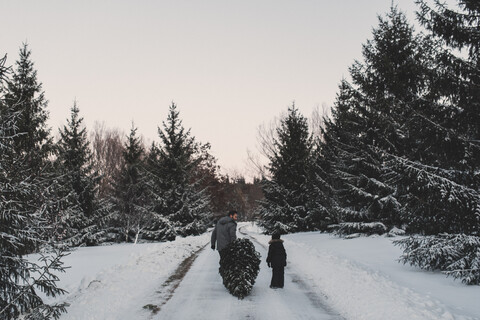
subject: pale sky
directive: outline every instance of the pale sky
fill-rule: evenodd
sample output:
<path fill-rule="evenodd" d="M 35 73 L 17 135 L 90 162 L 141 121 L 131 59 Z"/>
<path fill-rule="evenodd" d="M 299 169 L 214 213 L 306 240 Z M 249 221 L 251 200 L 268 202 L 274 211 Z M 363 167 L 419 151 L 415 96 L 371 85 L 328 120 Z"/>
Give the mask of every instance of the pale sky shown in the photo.
<path fill-rule="evenodd" d="M 23 41 L 28 43 L 36 69 L 49 103 L 50 123 L 53 135 L 65 124 L 75 98 L 88 130 L 92 129 L 95 121 L 104 122 L 108 128 L 121 128 L 127 135 L 133 121 L 147 142 L 158 141 L 157 128 L 167 117 L 169 106 L 173 100 L 178 106 L 183 123 L 201 143 L 211 142 L 213 154 L 225 171 L 244 173 L 248 149 L 255 152 L 257 128 L 285 112 L 293 102 L 307 118 L 317 106 L 332 105 L 341 79 L 348 76 L 348 67 L 357 59 L 361 59 L 361 45 L 371 38 L 372 27 L 378 26 L 377 15 L 387 13 L 393 1 L 389 0 L 195 0 L 109 0 L 68 1 L 62 0 L 0 0 L 0 56 L 8 54 L 7 64 L 14 64 Z M 395 0 L 413 24 L 416 6 L 413 0 Z"/>

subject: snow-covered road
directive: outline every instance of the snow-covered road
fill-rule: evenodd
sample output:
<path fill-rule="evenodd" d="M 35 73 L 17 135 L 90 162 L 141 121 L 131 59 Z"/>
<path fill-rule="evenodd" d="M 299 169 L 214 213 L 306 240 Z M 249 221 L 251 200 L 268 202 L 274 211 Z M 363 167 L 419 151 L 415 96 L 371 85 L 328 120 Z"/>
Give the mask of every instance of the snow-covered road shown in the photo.
<path fill-rule="evenodd" d="M 467 286 L 438 272 L 426 272 L 417 268 L 400 264 L 396 261 L 401 253 L 400 248 L 393 246 L 390 238 L 374 236 L 346 240 L 327 234 L 312 232 L 293 234 L 283 236 L 288 256 L 284 289 L 273 290 L 269 288 L 271 273 L 265 262 L 266 250 L 270 237 L 252 223 L 239 223 L 238 236 L 251 238 L 262 257 L 260 271 L 251 294 L 241 301 L 228 293 L 218 272 L 219 254 L 209 248 L 210 231 L 200 236 L 178 237 L 175 241 L 162 243 L 124 244 L 96 247 L 78 248 L 65 258 L 65 264 L 72 267 L 60 275 L 59 287 L 66 289 L 69 293 L 63 296 L 52 298 L 45 297 L 47 302 L 66 302 L 70 304 L 61 320 L 76 320 L 217 319 L 306 319 L 397 320 L 413 319 L 424 320 L 480 320 L 480 286 Z M 183 279 L 179 281 L 185 270 L 189 270 Z"/>
<path fill-rule="evenodd" d="M 250 295 L 241 300 L 229 294 L 223 285 L 222 280 L 218 272 L 219 262 L 219 256 L 217 252 L 207 248 L 202 251 L 172 297 L 152 319 L 223 319 L 274 319 L 278 320 L 287 319 L 342 319 L 326 307 L 321 297 L 310 289 L 306 283 L 286 266 L 285 289 L 269 289 L 271 271 L 265 263 L 266 251 L 264 247 L 255 242 L 256 249 L 261 255 L 262 262 L 259 275 Z"/>

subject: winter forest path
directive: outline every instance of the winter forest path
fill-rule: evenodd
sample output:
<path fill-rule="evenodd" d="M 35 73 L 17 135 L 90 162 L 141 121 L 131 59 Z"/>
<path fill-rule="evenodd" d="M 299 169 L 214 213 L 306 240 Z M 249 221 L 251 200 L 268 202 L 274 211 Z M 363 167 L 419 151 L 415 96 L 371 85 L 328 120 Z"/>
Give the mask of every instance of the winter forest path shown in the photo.
<path fill-rule="evenodd" d="M 341 317 L 335 314 L 327 307 L 322 299 L 296 273 L 287 266 L 285 276 L 285 289 L 270 289 L 271 270 L 266 266 L 265 259 L 267 251 L 265 247 L 251 238 L 261 256 L 260 272 L 250 295 L 241 301 L 228 293 L 218 272 L 219 262 L 218 252 L 207 249 L 202 250 L 172 296 L 151 319 L 207 319 L 211 320 L 216 319 L 274 319 L 278 320 L 287 319 L 341 319 Z M 242 237 L 250 237 L 244 233 Z"/>

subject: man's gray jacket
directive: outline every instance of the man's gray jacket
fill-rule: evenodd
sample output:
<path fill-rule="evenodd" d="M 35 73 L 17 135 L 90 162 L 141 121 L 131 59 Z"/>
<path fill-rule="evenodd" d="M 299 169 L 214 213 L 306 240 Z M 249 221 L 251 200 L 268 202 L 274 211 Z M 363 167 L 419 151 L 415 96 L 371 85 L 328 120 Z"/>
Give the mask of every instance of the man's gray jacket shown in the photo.
<path fill-rule="evenodd" d="M 212 248 L 215 248 L 215 242 L 217 243 L 216 247 L 218 251 L 220 251 L 225 248 L 228 244 L 236 239 L 236 230 L 237 224 L 233 218 L 227 216 L 221 218 L 217 223 L 212 233 L 211 240 L 211 244 Z"/>

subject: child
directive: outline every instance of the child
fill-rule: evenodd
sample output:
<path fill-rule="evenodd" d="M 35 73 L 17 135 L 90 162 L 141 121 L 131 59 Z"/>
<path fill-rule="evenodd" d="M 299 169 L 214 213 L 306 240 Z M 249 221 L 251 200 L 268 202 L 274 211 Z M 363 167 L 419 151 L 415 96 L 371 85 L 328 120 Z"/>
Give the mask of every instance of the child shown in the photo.
<path fill-rule="evenodd" d="M 272 238 L 269 242 L 269 248 L 268 255 L 266 260 L 268 267 L 272 267 L 272 278 L 270 288 L 284 288 L 284 268 L 286 265 L 286 253 L 285 249 L 283 245 L 283 240 L 280 239 L 280 235 L 281 234 L 277 233 L 272 234 Z"/>

